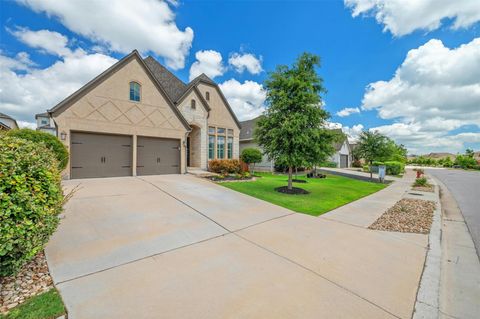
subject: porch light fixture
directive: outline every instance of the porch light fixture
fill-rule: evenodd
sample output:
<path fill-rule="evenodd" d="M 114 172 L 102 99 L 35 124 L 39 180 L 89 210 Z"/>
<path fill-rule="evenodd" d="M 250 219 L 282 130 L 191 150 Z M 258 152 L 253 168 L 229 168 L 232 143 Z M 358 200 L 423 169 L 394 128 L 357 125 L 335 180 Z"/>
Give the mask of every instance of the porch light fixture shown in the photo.
<path fill-rule="evenodd" d="M 67 136 L 66 132 L 62 131 L 60 135 L 61 140 L 66 140 L 66 136 Z"/>

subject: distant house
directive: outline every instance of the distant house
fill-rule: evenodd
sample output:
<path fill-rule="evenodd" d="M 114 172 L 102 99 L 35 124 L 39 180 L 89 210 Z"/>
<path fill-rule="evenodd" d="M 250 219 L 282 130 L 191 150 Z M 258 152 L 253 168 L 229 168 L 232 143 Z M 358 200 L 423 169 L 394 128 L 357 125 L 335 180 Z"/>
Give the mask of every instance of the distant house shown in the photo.
<path fill-rule="evenodd" d="M 351 167 L 352 157 L 351 152 L 351 148 L 346 135 L 344 135 L 340 129 L 334 131 L 339 131 L 345 137 L 341 141 L 334 144 L 335 152 L 329 159 L 329 161 L 335 162 L 339 168 Z M 244 121 L 240 123 L 242 127 L 240 131 L 240 155 L 244 148 L 256 148 L 262 150 L 260 146 L 254 141 L 254 132 L 256 123 L 260 117 L 258 117 L 251 120 Z M 274 171 L 274 162 L 268 159 L 268 157 L 264 155 L 261 163 L 255 165 L 255 169 L 261 171 Z"/>
<path fill-rule="evenodd" d="M 346 168 L 351 167 L 352 161 L 352 150 L 347 137 L 342 131 L 341 129 L 335 129 L 335 131 L 343 136 L 341 141 L 334 143 L 335 153 L 330 157 L 330 161 L 336 163 L 338 168 Z"/>
<path fill-rule="evenodd" d="M 53 135 L 56 135 L 56 129 L 53 120 L 47 112 L 43 113 L 37 114 L 35 116 L 37 128 L 36 127 L 37 130 L 49 133 Z"/>
<path fill-rule="evenodd" d="M 17 129 L 19 128 L 17 123 L 15 119 L 3 113 L 0 113 L 0 131 L 4 131 L 13 129 Z"/>
<path fill-rule="evenodd" d="M 256 148 L 262 150 L 260 146 L 254 141 L 254 137 L 253 135 L 256 123 L 260 117 L 258 117 L 251 120 L 241 122 L 241 127 L 239 141 L 240 155 L 244 148 Z M 260 171 L 267 171 L 274 172 L 274 162 L 268 159 L 267 155 L 263 155 L 262 162 L 255 164 L 255 170 Z"/>

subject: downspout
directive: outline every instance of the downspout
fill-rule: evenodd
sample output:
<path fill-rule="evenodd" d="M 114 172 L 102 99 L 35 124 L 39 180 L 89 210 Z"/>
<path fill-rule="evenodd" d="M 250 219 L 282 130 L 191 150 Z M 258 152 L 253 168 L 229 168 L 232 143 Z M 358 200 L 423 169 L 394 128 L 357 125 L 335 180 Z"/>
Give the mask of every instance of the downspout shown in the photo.
<path fill-rule="evenodd" d="M 188 168 L 187 157 L 187 140 L 188 136 L 192 130 L 188 130 L 185 134 L 184 141 L 183 140 L 183 145 L 185 149 L 184 163 L 184 167 L 185 173 L 183 174 L 187 174 L 188 173 L 187 168 Z"/>
<path fill-rule="evenodd" d="M 207 118 L 206 125 L 206 129 L 205 127 L 206 133 L 206 149 L 207 147 L 206 154 L 206 167 L 208 172 L 209 166 L 208 164 L 209 160 L 209 125 L 208 120 L 210 113 L 210 111 L 211 110 L 207 111 L 207 115 L 206 120 Z"/>

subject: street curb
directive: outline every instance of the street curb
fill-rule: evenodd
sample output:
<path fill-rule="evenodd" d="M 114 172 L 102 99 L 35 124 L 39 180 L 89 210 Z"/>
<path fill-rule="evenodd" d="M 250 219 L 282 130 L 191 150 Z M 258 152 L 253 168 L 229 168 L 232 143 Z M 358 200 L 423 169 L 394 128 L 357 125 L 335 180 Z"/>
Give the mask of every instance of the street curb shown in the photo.
<path fill-rule="evenodd" d="M 434 212 L 431 229 L 428 239 L 429 242 L 427 254 L 421 278 L 413 315 L 413 319 L 418 319 L 422 318 L 427 319 L 439 317 L 439 302 L 442 252 L 441 249 L 441 238 L 442 234 L 441 225 L 442 213 L 439 192 L 440 187 L 436 181 L 430 178 L 430 182 L 435 185 L 435 194 L 436 208 Z"/>

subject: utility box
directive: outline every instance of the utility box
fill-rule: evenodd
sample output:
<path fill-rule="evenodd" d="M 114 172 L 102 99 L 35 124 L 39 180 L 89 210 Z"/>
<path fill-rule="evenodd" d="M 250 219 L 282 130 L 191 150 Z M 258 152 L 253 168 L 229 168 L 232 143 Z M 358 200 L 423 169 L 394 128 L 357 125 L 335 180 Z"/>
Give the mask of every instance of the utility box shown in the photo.
<path fill-rule="evenodd" d="M 386 166 L 384 165 L 379 165 L 378 168 L 378 173 L 379 181 L 382 183 L 384 183 L 386 172 Z"/>

